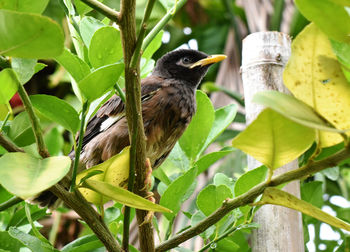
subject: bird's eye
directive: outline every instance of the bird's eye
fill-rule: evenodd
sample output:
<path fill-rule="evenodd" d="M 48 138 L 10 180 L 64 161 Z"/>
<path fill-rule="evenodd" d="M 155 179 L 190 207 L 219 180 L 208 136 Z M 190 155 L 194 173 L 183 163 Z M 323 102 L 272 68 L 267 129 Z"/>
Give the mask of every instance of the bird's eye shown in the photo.
<path fill-rule="evenodd" d="M 188 57 L 184 57 L 183 59 L 182 57 L 182 63 L 186 65 L 186 64 L 190 64 L 191 62 L 191 61 Z"/>

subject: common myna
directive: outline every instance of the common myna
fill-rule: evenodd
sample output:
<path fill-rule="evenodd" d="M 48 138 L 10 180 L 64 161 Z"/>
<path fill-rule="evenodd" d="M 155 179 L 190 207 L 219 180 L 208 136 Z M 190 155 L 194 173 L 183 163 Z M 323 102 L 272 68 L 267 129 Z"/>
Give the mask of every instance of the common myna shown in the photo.
<path fill-rule="evenodd" d="M 142 113 L 146 138 L 146 157 L 149 158 L 152 168 L 157 168 L 167 157 L 177 141 L 181 136 L 190 122 L 196 110 L 195 92 L 200 82 L 207 72 L 209 66 L 226 58 L 226 55 L 215 55 L 209 56 L 203 52 L 187 49 L 180 49 L 168 53 L 158 60 L 152 74 L 141 81 L 141 91 Z M 83 140 L 82 150 L 80 158 L 80 163 L 87 168 L 91 167 L 105 161 L 118 153 L 131 143 L 129 141 L 128 126 L 125 111 L 125 105 L 119 97 L 114 95 L 101 107 L 88 123 Z M 52 205 L 56 199 L 50 198 L 50 192 L 44 192 L 36 199 L 42 206 L 47 205 Z M 73 159 L 75 154 L 73 150 L 69 156 Z"/>

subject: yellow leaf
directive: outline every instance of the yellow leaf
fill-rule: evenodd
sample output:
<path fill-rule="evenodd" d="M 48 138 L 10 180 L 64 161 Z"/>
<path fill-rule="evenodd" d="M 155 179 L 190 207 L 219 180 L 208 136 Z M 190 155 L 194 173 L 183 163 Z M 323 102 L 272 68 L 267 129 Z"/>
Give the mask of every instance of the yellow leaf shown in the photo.
<path fill-rule="evenodd" d="M 287 207 L 301 212 L 305 214 L 315 218 L 319 220 L 335 227 L 344 229 L 350 232 L 350 224 L 339 219 L 325 212 L 309 203 L 299 199 L 296 197 L 288 193 L 273 187 L 266 188 L 260 201 L 255 204 L 257 205 L 272 204 Z"/>
<path fill-rule="evenodd" d="M 292 121 L 269 108 L 261 112 L 257 118 L 242 132 L 232 141 L 232 146 L 238 148 L 252 156 L 257 160 L 264 164 L 271 169 L 275 169 L 280 167 L 299 157 L 303 153 L 311 146 L 315 139 L 315 130 Z"/>
<path fill-rule="evenodd" d="M 95 180 L 87 179 L 83 184 L 83 186 L 88 187 L 102 194 L 107 195 L 112 199 L 118 202 L 128 206 L 140 209 L 151 211 L 163 212 L 172 213 L 170 209 L 154 203 L 144 198 L 118 186 L 114 186 L 109 183 L 99 181 Z"/>
<path fill-rule="evenodd" d="M 284 72 L 283 79 L 285 84 L 288 88 L 296 97 L 315 109 L 320 114 L 335 126 L 336 128 L 344 130 L 350 128 L 350 86 L 342 72 L 341 66 L 332 50 L 328 37 L 313 23 L 309 25 L 297 36 L 292 45 L 292 55 L 288 62 Z M 332 146 L 342 141 L 340 134 L 320 131 L 320 142 L 322 147 Z"/>
<path fill-rule="evenodd" d="M 128 179 L 129 173 L 129 162 L 130 158 L 129 147 L 126 147 L 122 152 L 112 157 L 106 161 L 100 164 L 85 170 L 77 175 L 77 184 L 79 184 L 83 178 L 93 171 L 99 170 L 103 171 L 103 173 L 95 175 L 87 180 L 91 181 L 92 180 L 106 182 L 114 186 L 121 187 L 126 187 Z M 79 190 L 88 202 L 98 205 L 102 205 L 111 199 L 100 194 L 96 192 L 86 188 L 79 188 Z"/>

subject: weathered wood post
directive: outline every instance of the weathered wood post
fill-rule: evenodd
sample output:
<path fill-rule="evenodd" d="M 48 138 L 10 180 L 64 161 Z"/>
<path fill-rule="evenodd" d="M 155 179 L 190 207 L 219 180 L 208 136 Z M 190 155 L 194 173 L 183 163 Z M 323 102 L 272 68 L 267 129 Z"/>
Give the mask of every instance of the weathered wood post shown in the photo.
<path fill-rule="evenodd" d="M 252 122 L 262 110 L 262 106 L 251 102 L 255 93 L 266 90 L 277 90 L 281 92 L 288 93 L 287 89 L 283 83 L 282 76 L 284 67 L 291 53 L 291 38 L 286 34 L 275 32 L 258 32 L 247 36 L 243 41 L 242 64 L 242 75 L 244 91 L 246 115 L 246 119 L 248 124 Z M 254 218 L 255 223 L 256 221 L 261 227 L 253 232 L 252 241 L 252 251 L 261 252 L 297 252 L 304 251 L 303 231 L 301 215 L 299 212 L 284 207 L 269 205 L 265 205 L 259 209 Z M 287 185 L 284 190 L 300 198 L 300 188 L 299 181 L 294 181 Z M 274 174 L 279 174 L 298 167 L 298 161 L 294 160 L 288 164 L 276 170 Z M 261 165 L 258 161 L 249 156 L 248 159 L 248 168 L 253 169 Z"/>

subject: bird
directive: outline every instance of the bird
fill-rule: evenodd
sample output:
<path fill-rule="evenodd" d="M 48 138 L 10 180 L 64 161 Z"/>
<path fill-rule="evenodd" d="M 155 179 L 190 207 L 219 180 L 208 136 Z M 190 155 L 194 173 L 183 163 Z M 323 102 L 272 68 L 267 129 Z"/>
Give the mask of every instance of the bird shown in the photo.
<path fill-rule="evenodd" d="M 170 153 L 177 141 L 185 131 L 196 111 L 196 103 L 195 96 L 196 90 L 211 65 L 225 59 L 226 55 L 209 55 L 200 51 L 189 49 L 179 49 L 167 53 L 158 60 L 155 67 L 149 76 L 141 80 L 141 93 L 142 115 L 146 140 L 146 157 L 149 159 L 151 167 L 154 169 L 160 166 Z M 119 153 L 126 147 L 130 145 L 128 127 L 125 111 L 125 104 L 119 96 L 113 95 L 108 101 L 104 103 L 92 118 L 88 121 L 85 133 L 82 142 L 82 150 L 80 154 L 80 165 L 86 168 L 90 168 L 107 160 L 113 156 Z M 53 204 L 57 198 L 49 197 L 50 193 L 45 191 L 34 200 L 39 202 L 41 206 L 49 206 Z M 73 149 L 69 155 L 71 159 L 74 159 L 75 153 Z"/>

